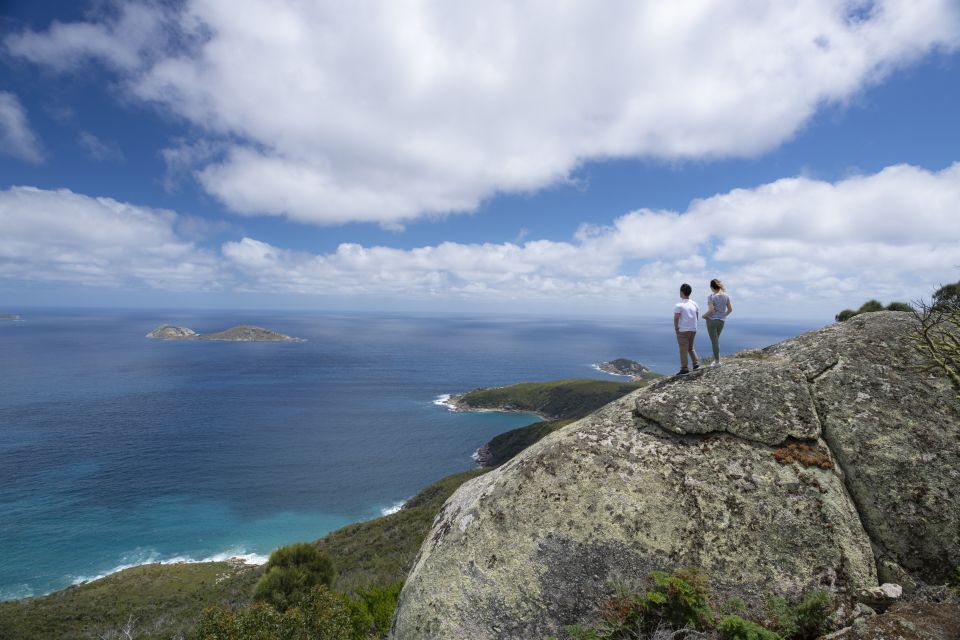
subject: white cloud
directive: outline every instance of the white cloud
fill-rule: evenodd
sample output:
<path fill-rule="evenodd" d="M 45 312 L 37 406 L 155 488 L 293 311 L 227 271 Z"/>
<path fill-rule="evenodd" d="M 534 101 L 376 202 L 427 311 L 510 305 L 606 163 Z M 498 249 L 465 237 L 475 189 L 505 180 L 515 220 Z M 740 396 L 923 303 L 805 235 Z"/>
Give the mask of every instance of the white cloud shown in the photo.
<path fill-rule="evenodd" d="M 73 70 L 89 60 L 98 60 L 119 71 L 134 71 L 146 63 L 153 53 L 167 45 L 169 34 L 164 30 L 165 23 L 173 17 L 159 7 L 143 2 L 118 3 L 101 3 L 106 12 L 101 22 L 62 23 L 55 20 L 44 33 L 28 31 L 8 36 L 4 41 L 9 51 L 32 62 L 48 66 L 58 71 Z"/>
<path fill-rule="evenodd" d="M 533 190 L 566 178 L 580 162 L 609 157 L 694 158 L 758 154 L 788 140 L 824 103 L 843 102 L 893 69 L 937 49 L 955 49 L 960 43 L 960 8 L 954 0 L 807 0 L 791 3 L 681 3 L 620 1 L 606 4 L 493 1 L 478 3 L 402 0 L 387 3 L 277 0 L 187 0 L 178 14 L 131 2 L 102 19 L 7 37 L 10 52 L 57 69 L 68 69 L 80 59 L 98 58 L 119 72 L 130 94 L 172 111 L 227 148 L 218 158 L 199 157 L 196 176 L 204 187 L 238 213 L 283 215 L 324 225 L 363 220 L 394 225 L 420 216 L 470 210 L 497 192 Z"/>
<path fill-rule="evenodd" d="M 640 210 L 622 216 L 606 227 L 583 227 L 570 242 L 535 241 L 497 244 L 445 244 L 408 250 L 343 244 L 333 253 L 318 255 L 289 251 L 248 238 L 223 245 L 223 256 L 245 273 L 251 290 L 309 293 L 398 295 L 562 302 L 584 298 L 602 305 L 624 306 L 640 299 L 667 302 L 681 281 L 704 283 L 719 274 L 747 301 L 780 300 L 804 316 L 859 296 L 909 299 L 928 293 L 937 282 L 953 278 L 960 261 L 960 226 L 954 221 L 960 206 L 960 162 L 938 173 L 903 165 L 833 183 L 791 177 L 750 190 L 742 189 L 693 202 L 685 212 Z"/>
<path fill-rule="evenodd" d="M 763 316 L 790 315 L 805 317 L 828 314 L 870 298 L 909 300 L 929 294 L 939 283 L 956 280 L 960 256 L 960 226 L 955 223 L 960 205 L 960 167 L 959 163 L 938 172 L 902 165 L 832 183 L 804 178 L 787 178 L 752 189 L 741 189 L 692 202 L 685 211 L 639 210 L 625 214 L 603 227 L 584 227 L 568 241 L 533 240 L 501 243 L 444 243 L 410 249 L 344 243 L 326 254 L 290 250 L 248 237 L 224 242 L 217 251 L 200 249 L 193 238 L 208 232 L 234 234 L 230 228 L 103 198 L 20 187 L 0 193 L 0 278 L 55 280 L 105 286 L 146 286 L 168 290 L 222 290 L 256 295 L 289 294 L 367 298 L 389 306 L 393 300 L 422 301 L 425 307 L 463 302 L 515 308 L 585 311 L 668 308 L 681 281 L 693 283 L 696 297 L 701 296 L 710 277 L 726 280 L 740 310 Z"/>
<path fill-rule="evenodd" d="M 173 212 L 140 207 L 107 198 L 94 198 L 66 190 L 48 191 L 30 187 L 13 187 L 0 193 L 0 224 L 5 231 L 0 236 L 0 278 L 30 281 L 45 281 L 104 287 L 145 286 L 161 290 L 188 291 L 221 288 L 225 285 L 217 256 L 196 248 L 194 243 L 182 239 L 173 228 L 178 218 Z"/>
<path fill-rule="evenodd" d="M 32 163 L 38 163 L 42 161 L 43 157 L 38 140 L 29 126 L 26 113 L 17 96 L 11 93 L 0 91 L 0 153 L 5 154 Z"/>

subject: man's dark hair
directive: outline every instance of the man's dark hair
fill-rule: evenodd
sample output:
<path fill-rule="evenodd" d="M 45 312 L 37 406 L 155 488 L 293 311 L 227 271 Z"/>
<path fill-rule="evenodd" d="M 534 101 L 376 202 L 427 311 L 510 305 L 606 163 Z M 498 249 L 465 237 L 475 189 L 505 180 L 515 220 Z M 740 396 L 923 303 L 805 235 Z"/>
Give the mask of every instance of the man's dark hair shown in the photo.
<path fill-rule="evenodd" d="M 692 288 L 689 284 L 685 283 L 681 285 L 680 290 L 682 294 L 689 297 L 690 296 L 692 292 Z"/>

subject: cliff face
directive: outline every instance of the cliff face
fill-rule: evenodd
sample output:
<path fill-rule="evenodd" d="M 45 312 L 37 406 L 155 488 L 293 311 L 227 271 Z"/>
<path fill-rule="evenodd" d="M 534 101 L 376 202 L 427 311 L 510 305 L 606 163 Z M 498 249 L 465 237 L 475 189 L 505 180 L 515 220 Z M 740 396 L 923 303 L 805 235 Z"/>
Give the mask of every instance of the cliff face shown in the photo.
<path fill-rule="evenodd" d="M 922 374 L 907 340 L 914 321 L 907 313 L 875 313 L 804 335 L 764 350 L 725 360 L 723 366 L 683 378 L 666 379 L 615 402 L 544 439 L 502 467 L 464 485 L 442 509 L 403 590 L 395 623 L 394 638 L 538 638 L 557 633 L 562 626 L 589 618 L 614 582 L 637 582 L 653 571 L 694 565 L 709 575 L 720 598 L 736 595 L 756 604 L 768 593 L 792 595 L 817 586 L 847 593 L 883 580 L 938 582 L 960 562 L 960 405 L 946 380 Z"/>

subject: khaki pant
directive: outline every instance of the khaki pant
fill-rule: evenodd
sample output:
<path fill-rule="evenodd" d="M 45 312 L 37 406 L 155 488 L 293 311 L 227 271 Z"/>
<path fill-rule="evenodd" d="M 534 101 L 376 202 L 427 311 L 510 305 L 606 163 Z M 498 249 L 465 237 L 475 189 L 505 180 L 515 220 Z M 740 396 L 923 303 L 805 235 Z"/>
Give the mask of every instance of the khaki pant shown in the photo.
<path fill-rule="evenodd" d="M 677 332 L 677 338 L 680 350 L 680 355 L 681 369 L 688 369 L 688 353 L 692 360 L 694 366 L 698 366 L 698 357 L 694 348 L 695 331 Z"/>

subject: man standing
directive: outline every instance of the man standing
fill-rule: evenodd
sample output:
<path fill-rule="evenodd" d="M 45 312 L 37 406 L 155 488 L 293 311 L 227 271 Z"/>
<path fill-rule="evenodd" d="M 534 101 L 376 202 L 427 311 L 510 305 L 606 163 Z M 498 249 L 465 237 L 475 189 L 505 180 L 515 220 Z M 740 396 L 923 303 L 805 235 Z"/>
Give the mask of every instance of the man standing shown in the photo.
<path fill-rule="evenodd" d="M 684 375 L 689 373 L 688 365 L 688 353 L 691 358 L 694 371 L 699 368 L 698 358 L 694 348 L 694 342 L 700 314 L 697 303 L 689 299 L 693 289 L 689 284 L 683 283 L 680 288 L 681 301 L 675 305 L 674 314 L 674 324 L 680 351 L 681 370 L 676 375 Z"/>

